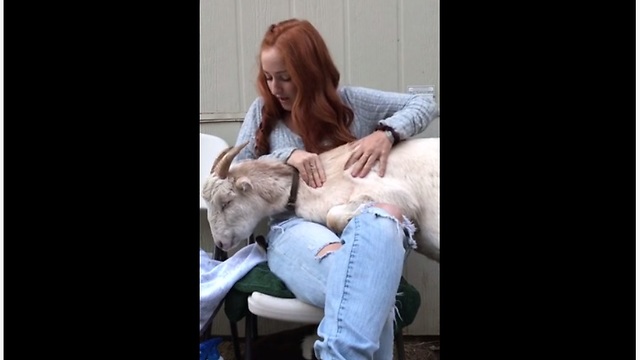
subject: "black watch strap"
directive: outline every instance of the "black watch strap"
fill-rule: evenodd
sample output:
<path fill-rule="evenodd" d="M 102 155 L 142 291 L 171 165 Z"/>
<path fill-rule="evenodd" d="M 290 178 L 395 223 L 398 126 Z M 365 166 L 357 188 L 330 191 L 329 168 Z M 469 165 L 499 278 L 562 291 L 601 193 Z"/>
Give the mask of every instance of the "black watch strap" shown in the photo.
<path fill-rule="evenodd" d="M 393 146 L 394 145 L 397 144 L 400 140 L 399 136 L 392 127 L 384 125 L 378 125 L 375 130 L 378 131 L 383 131 L 387 132 L 388 131 L 393 137 L 394 141 L 392 141 Z"/>

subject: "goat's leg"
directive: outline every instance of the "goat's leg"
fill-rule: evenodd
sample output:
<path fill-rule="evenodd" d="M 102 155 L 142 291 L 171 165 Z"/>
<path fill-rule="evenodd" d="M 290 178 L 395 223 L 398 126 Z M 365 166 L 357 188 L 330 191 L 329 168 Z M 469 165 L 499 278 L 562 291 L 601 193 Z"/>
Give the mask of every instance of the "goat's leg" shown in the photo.
<path fill-rule="evenodd" d="M 337 234 L 340 235 L 347 224 L 355 214 L 357 209 L 363 203 L 359 202 L 347 202 L 349 203 L 334 206 L 328 211 L 327 216 L 327 227 L 329 228 Z"/>
<path fill-rule="evenodd" d="M 416 241 L 417 248 L 415 250 L 416 252 L 425 256 L 439 263 L 440 261 L 440 252 L 439 245 L 436 245 L 432 239 L 430 239 L 428 235 L 421 231 L 419 231 L 414 234 L 414 238 Z"/>
<path fill-rule="evenodd" d="M 329 228 L 337 234 L 340 235 L 347 224 L 359 211 L 361 205 L 374 201 L 375 200 L 368 196 L 361 196 L 344 204 L 334 206 L 327 212 L 327 227 Z"/>
<path fill-rule="evenodd" d="M 440 259 L 439 223 L 438 225 L 439 218 L 434 217 L 430 218 L 426 215 L 422 215 L 417 224 L 417 230 L 414 236 L 417 245 L 416 252 L 417 252 L 439 263 Z"/>

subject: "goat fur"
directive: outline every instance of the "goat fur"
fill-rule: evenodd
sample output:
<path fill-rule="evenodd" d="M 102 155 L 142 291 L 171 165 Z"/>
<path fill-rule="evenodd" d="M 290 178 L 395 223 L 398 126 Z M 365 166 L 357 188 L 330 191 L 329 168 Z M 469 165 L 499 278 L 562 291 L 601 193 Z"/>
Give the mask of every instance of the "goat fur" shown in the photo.
<path fill-rule="evenodd" d="M 365 178 L 352 177 L 349 169 L 343 169 L 347 160 L 356 148 L 352 143 L 342 145 L 319 155 L 326 174 L 326 182 L 319 188 L 310 187 L 300 179 L 295 210 L 296 215 L 308 220 L 324 224 L 339 235 L 361 204 L 372 201 L 393 204 L 402 208 L 403 214 L 413 221 L 417 228 L 414 238 L 417 244 L 416 251 L 439 263 L 439 138 L 414 138 L 398 143 L 390 152 L 384 177 L 377 175 L 378 163 Z M 207 216 L 216 246 L 227 252 L 248 238 L 261 220 L 285 211 L 290 192 L 293 176 L 296 170 L 283 162 L 267 158 L 245 160 L 230 164 L 233 158 L 245 144 L 228 148 L 216 161 L 211 173 L 204 182 L 202 195 L 208 207 Z"/>

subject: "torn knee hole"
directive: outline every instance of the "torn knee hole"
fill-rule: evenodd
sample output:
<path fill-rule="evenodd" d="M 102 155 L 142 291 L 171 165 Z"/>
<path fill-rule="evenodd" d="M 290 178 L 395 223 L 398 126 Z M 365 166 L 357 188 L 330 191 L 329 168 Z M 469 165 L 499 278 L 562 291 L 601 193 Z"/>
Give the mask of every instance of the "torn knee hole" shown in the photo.
<path fill-rule="evenodd" d="M 317 253 L 317 257 L 322 257 L 328 254 L 337 250 L 342 247 L 342 243 L 338 242 L 334 243 L 331 243 L 325 246 Z"/>
<path fill-rule="evenodd" d="M 374 206 L 383 209 L 393 216 L 402 224 L 403 220 L 402 209 L 395 205 L 386 203 L 375 203 Z"/>

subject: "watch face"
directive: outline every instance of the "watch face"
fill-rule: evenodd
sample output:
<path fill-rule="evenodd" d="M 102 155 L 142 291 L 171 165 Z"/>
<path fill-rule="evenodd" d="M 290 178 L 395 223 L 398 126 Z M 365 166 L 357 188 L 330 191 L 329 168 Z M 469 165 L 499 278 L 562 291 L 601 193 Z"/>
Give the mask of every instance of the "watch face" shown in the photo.
<path fill-rule="evenodd" d="M 395 139 L 391 131 L 387 130 L 386 129 L 385 134 L 392 144 L 396 143 L 395 142 Z"/>

